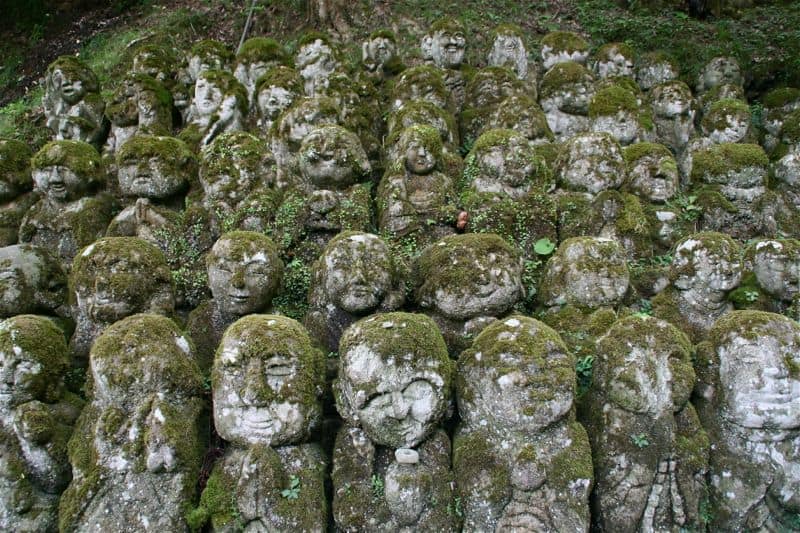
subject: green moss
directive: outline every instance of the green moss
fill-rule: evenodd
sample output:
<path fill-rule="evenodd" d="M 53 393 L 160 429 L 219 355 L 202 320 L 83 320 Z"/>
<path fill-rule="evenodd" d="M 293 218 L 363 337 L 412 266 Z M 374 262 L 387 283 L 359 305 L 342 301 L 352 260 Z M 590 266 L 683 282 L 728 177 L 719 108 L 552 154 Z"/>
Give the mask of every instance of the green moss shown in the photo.
<path fill-rule="evenodd" d="M 247 114 L 248 97 L 246 88 L 231 74 L 225 71 L 219 70 L 208 70 L 201 73 L 197 78 L 203 79 L 217 86 L 222 93 L 223 98 L 232 95 L 236 97 L 236 104 L 242 114 Z"/>
<path fill-rule="evenodd" d="M 386 139 L 385 146 L 391 146 L 397 143 L 400 136 L 405 129 L 415 124 L 425 125 L 433 127 L 437 127 L 437 123 L 444 123 L 449 133 L 453 133 L 457 132 L 457 126 L 453 115 L 430 102 L 418 100 L 406 104 L 391 117 L 390 122 L 394 123 L 395 127 Z M 439 132 L 441 136 L 445 132 Z M 442 142 L 447 141 L 443 137 Z"/>
<path fill-rule="evenodd" d="M 746 118 L 749 123 L 750 119 L 750 109 L 747 103 L 741 100 L 729 99 L 722 99 L 712 103 L 702 119 L 702 128 L 707 132 L 723 130 L 731 125 L 729 117 L 735 117 Z"/>
<path fill-rule="evenodd" d="M 158 158 L 160 162 L 166 165 L 168 172 L 177 172 L 184 173 L 191 169 L 196 163 L 196 158 L 186 144 L 177 138 L 165 136 L 141 135 L 136 135 L 126 142 L 117 153 L 116 158 L 118 166 L 131 162 L 146 161 L 152 158 Z"/>
<path fill-rule="evenodd" d="M 800 108 L 787 115 L 784 120 L 781 132 L 781 137 L 783 142 L 792 145 L 800 142 Z"/>
<path fill-rule="evenodd" d="M 607 43 L 601 46 L 596 52 L 594 56 L 596 61 L 604 61 L 611 60 L 615 55 L 620 54 L 626 58 L 632 60 L 635 58 L 635 53 L 632 47 L 625 43 L 617 42 Z"/>
<path fill-rule="evenodd" d="M 335 46 L 332 39 L 328 34 L 317 31 L 310 31 L 303 34 L 299 39 L 296 46 L 298 50 L 304 46 L 309 44 L 313 44 L 317 40 L 321 40 L 322 42 L 333 50 Z"/>
<path fill-rule="evenodd" d="M 199 57 L 204 62 L 215 61 L 218 57 L 225 64 L 231 63 L 234 59 L 234 55 L 223 42 L 212 40 L 201 40 L 193 45 L 190 50 L 189 55 Z"/>
<path fill-rule="evenodd" d="M 550 32 L 542 38 L 540 43 L 542 48 L 547 47 L 552 48 L 555 52 L 559 52 L 563 51 L 568 53 L 579 52 L 588 52 L 589 46 L 587 42 L 581 37 L 575 33 L 563 31 Z"/>
<path fill-rule="evenodd" d="M 591 99 L 589 105 L 589 116 L 593 118 L 600 116 L 611 116 L 615 115 L 620 111 L 627 111 L 633 113 L 638 113 L 639 108 L 634 94 L 620 86 L 611 86 L 598 91 Z"/>
<path fill-rule="evenodd" d="M 555 456 L 548 466 L 547 473 L 548 485 L 552 487 L 567 487 L 582 479 L 592 481 L 594 480 L 591 450 L 588 437 L 582 425 L 577 422 L 572 422 L 570 426 L 570 435 L 571 445 L 560 453 Z"/>
<path fill-rule="evenodd" d="M 720 143 L 694 153 L 691 175 L 692 182 L 699 182 L 707 180 L 706 176 L 723 176 L 728 173 L 741 170 L 750 167 L 768 168 L 769 159 L 761 146 L 753 144 L 729 143 Z"/>
<path fill-rule="evenodd" d="M 212 472 L 203 491 L 198 507 L 187 513 L 186 520 L 190 530 L 194 532 L 199 531 L 210 521 L 212 526 L 216 531 L 232 525 L 238 515 L 238 506 L 236 500 L 236 490 L 235 481 L 224 475 L 218 463 Z M 233 530 L 239 529 L 233 526 Z"/>
<path fill-rule="evenodd" d="M 469 502 L 471 496 L 476 493 L 480 494 L 480 499 L 486 499 L 493 507 L 500 506 L 511 498 L 512 492 L 511 473 L 506 465 L 499 459 L 490 446 L 488 436 L 480 432 L 476 432 L 468 435 L 455 437 L 453 453 L 453 468 L 456 478 L 456 486 L 462 501 Z"/>
<path fill-rule="evenodd" d="M 398 77 L 392 88 L 391 93 L 394 99 L 399 98 L 411 101 L 406 94 L 411 86 L 430 87 L 432 93 L 434 93 L 442 99 L 447 100 L 448 91 L 443 79 L 440 69 L 427 65 L 421 65 L 404 70 Z"/>
<path fill-rule="evenodd" d="M 661 144 L 646 142 L 640 142 L 629 145 L 623 148 L 623 157 L 630 167 L 635 164 L 639 159 L 646 157 L 669 158 L 674 161 L 674 158 L 670 150 L 665 146 Z"/>
<path fill-rule="evenodd" d="M 549 97 L 561 90 L 565 89 L 568 85 L 593 82 L 593 77 L 587 68 L 578 63 L 570 61 L 556 64 L 543 76 L 540 88 L 540 98 L 544 98 Z"/>
<path fill-rule="evenodd" d="M 257 137 L 248 133 L 239 131 L 220 134 L 210 145 L 205 147 L 202 152 L 201 175 L 207 182 L 214 182 L 219 175 L 228 175 L 233 178 L 228 186 L 231 190 L 243 187 L 239 180 L 242 172 L 259 179 L 264 172 L 263 165 L 270 154 L 266 143 Z M 185 147 L 185 153 L 191 158 L 191 152 Z M 233 191 L 223 190 L 223 194 Z M 123 146 L 127 148 L 128 142 Z"/>
<path fill-rule="evenodd" d="M 27 144 L 21 141 L 10 139 L 0 139 L 0 180 L 7 183 L 21 191 L 26 189 L 30 189 L 32 185 L 31 172 L 31 159 L 33 155 Z"/>
<path fill-rule="evenodd" d="M 499 36 L 503 36 L 508 35 L 520 38 L 524 41 L 525 39 L 525 34 L 519 26 L 515 24 L 505 23 L 497 26 L 492 30 L 491 37 L 492 42 Z"/>
<path fill-rule="evenodd" d="M 48 403 L 57 401 L 62 392 L 63 376 L 69 366 L 67 355 L 69 353 L 63 332 L 51 321 L 43 317 L 32 315 L 17 315 L 0 323 L 0 353 L 13 354 L 20 348 L 24 354 L 25 360 L 42 365 L 39 373 L 31 377 L 26 384 L 26 388 L 33 394 L 34 398 Z"/>
<path fill-rule="evenodd" d="M 728 300 L 734 304 L 735 309 L 751 309 L 768 311 L 771 300 L 768 295 L 764 294 L 758 284 L 755 274 L 751 272 L 743 276 L 739 286 L 728 294 Z"/>
<path fill-rule="evenodd" d="M 49 65 L 47 69 L 46 76 L 48 79 L 58 69 L 65 75 L 68 80 L 81 80 L 83 89 L 88 93 L 97 93 L 100 89 L 100 85 L 97 77 L 88 65 L 76 57 L 64 55 L 58 58 Z"/>
<path fill-rule="evenodd" d="M 174 53 L 165 46 L 154 44 L 144 44 L 135 48 L 130 56 L 136 59 L 138 71 L 153 76 L 168 76 L 177 62 Z"/>
<path fill-rule="evenodd" d="M 471 77 L 466 86 L 467 101 L 473 103 L 479 97 L 478 93 L 484 84 L 488 82 L 494 87 L 506 90 L 504 87 L 508 87 L 512 88 L 513 92 L 522 92 L 523 84 L 516 76 L 512 70 L 506 67 L 498 66 L 489 66 L 479 70 Z M 499 103 L 505 96 L 501 93 L 500 94 L 482 95 L 486 100 L 489 96 L 490 104 Z"/>
<path fill-rule="evenodd" d="M 675 74 L 677 76 L 680 71 L 680 66 L 673 56 L 663 51 L 658 50 L 647 52 L 640 56 L 639 60 L 637 63 L 638 67 L 641 68 L 646 65 L 653 65 L 661 63 L 668 63 Z"/>
<path fill-rule="evenodd" d="M 291 59 L 281 44 L 274 39 L 265 37 L 254 37 L 247 40 L 243 43 L 236 56 L 237 63 L 276 62 L 283 65 L 291 66 Z"/>
<path fill-rule="evenodd" d="M 67 140 L 53 141 L 47 144 L 35 154 L 31 160 L 31 167 L 35 170 L 40 170 L 54 166 L 63 166 L 71 170 L 80 178 L 90 183 L 100 183 L 104 178 L 104 168 L 97 150 L 92 145 L 79 141 Z"/>
<path fill-rule="evenodd" d="M 389 29 L 385 28 L 382 28 L 372 31 L 369 36 L 369 40 L 380 38 L 384 38 L 390 40 L 391 42 L 396 44 L 396 37 L 393 31 Z"/>
<path fill-rule="evenodd" d="M 283 88 L 298 96 L 304 93 L 302 77 L 293 69 L 283 65 L 271 68 L 256 81 L 256 94 L 260 93 L 262 89 L 272 87 L 278 87 Z"/>
<path fill-rule="evenodd" d="M 421 124 L 415 124 L 403 130 L 397 144 L 397 151 L 401 155 L 391 168 L 392 172 L 404 172 L 405 166 L 405 154 L 409 146 L 413 143 L 420 143 L 428 152 L 432 154 L 436 162 L 435 170 L 441 169 L 443 144 L 438 130 L 433 127 Z"/>
<path fill-rule="evenodd" d="M 465 27 L 460 21 L 454 18 L 444 17 L 431 24 L 429 32 L 431 34 L 438 32 L 456 33 L 465 34 Z"/>
<path fill-rule="evenodd" d="M 762 103 L 765 108 L 771 109 L 775 109 L 800 101 L 800 89 L 791 87 L 781 87 L 772 90 L 762 97 Z"/>

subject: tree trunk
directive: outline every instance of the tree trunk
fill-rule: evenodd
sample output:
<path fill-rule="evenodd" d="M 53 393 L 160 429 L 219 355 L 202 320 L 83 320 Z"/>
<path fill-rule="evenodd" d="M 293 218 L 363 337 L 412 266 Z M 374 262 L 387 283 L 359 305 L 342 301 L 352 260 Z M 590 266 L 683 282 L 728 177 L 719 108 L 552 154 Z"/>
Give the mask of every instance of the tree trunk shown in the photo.
<path fill-rule="evenodd" d="M 338 34 L 339 37 L 344 38 L 348 37 L 350 33 L 350 23 L 352 16 L 348 7 L 351 3 L 347 0 L 307 0 L 307 12 L 309 23 L 314 27 L 320 30 Z"/>

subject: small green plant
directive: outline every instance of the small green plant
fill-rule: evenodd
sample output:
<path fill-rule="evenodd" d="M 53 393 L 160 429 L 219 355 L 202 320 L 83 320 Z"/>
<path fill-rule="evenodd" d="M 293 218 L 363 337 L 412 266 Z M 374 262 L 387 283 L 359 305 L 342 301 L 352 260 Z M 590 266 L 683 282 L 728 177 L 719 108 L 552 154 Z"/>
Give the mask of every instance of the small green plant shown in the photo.
<path fill-rule="evenodd" d="M 371 478 L 371 485 L 374 498 L 382 498 L 384 494 L 384 482 L 382 478 L 377 474 L 373 474 Z"/>
<path fill-rule="evenodd" d="M 713 514 L 710 502 L 707 497 L 700 502 L 699 507 L 699 515 L 700 519 L 703 523 L 708 524 L 713 520 Z"/>
<path fill-rule="evenodd" d="M 593 373 L 593 368 L 594 356 L 588 355 L 578 359 L 575 365 L 578 392 L 577 393 L 579 397 L 586 393 L 591 385 Z"/>
<path fill-rule="evenodd" d="M 681 195 L 668 202 L 666 206 L 678 209 L 680 212 L 679 217 L 686 222 L 694 222 L 702 215 L 702 207 L 696 204 L 697 199 L 697 195 Z"/>
<path fill-rule="evenodd" d="M 447 511 L 448 515 L 452 516 L 454 515 L 460 518 L 463 518 L 463 512 L 461 504 L 461 497 L 456 496 L 451 503 L 447 504 Z"/>
<path fill-rule="evenodd" d="M 758 300 L 759 295 L 758 291 L 754 290 L 744 290 L 743 294 L 745 301 L 749 302 L 750 303 L 754 302 Z"/>
<path fill-rule="evenodd" d="M 652 310 L 653 312 L 652 304 L 650 300 L 645 298 L 641 298 L 639 304 L 639 311 L 635 314 L 642 316 L 652 316 Z"/>
<path fill-rule="evenodd" d="M 290 482 L 289 487 L 281 491 L 281 496 L 287 499 L 294 500 L 299 499 L 300 485 L 300 479 L 295 474 L 290 477 Z"/>
<path fill-rule="evenodd" d="M 536 241 L 534 245 L 534 251 L 539 255 L 548 255 L 552 253 L 555 249 L 556 245 L 549 238 L 543 238 Z"/>
<path fill-rule="evenodd" d="M 636 447 L 640 448 L 644 448 L 650 445 L 649 441 L 644 433 L 639 434 L 631 436 L 631 440 Z"/>

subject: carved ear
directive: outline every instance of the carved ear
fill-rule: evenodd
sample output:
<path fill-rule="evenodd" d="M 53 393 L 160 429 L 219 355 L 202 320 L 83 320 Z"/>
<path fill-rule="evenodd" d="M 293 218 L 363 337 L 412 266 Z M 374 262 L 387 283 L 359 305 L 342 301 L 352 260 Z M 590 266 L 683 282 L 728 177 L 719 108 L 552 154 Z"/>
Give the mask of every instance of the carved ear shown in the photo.
<path fill-rule="evenodd" d="M 432 58 L 432 54 L 433 38 L 429 35 L 425 35 L 422 39 L 420 46 L 422 53 L 423 59 L 428 59 Z"/>

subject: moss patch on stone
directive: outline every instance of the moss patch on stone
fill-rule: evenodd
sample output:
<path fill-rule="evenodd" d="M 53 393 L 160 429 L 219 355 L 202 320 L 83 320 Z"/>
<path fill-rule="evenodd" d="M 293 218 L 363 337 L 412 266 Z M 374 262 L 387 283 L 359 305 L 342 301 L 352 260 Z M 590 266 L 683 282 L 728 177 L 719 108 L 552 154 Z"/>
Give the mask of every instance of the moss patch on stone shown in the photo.
<path fill-rule="evenodd" d="M 761 146 L 753 144 L 731 143 L 721 143 L 709 147 L 693 154 L 693 162 L 691 174 L 692 181 L 696 183 L 703 181 L 705 176 L 723 176 L 729 172 L 736 171 L 749 167 L 757 167 L 766 168 L 769 164 L 769 159 Z"/>
<path fill-rule="evenodd" d="M 31 160 L 31 166 L 35 171 L 55 166 L 63 166 L 73 171 L 78 177 L 91 183 L 100 183 L 104 178 L 104 168 L 97 150 L 92 145 L 79 141 L 67 140 L 53 141 L 47 144 L 35 154 Z"/>
<path fill-rule="evenodd" d="M 589 46 L 587 42 L 576 33 L 564 31 L 556 31 L 547 34 L 541 39 L 540 43 L 542 48 L 546 47 L 550 47 L 556 52 L 565 52 L 569 53 L 578 52 L 588 52 Z"/>

